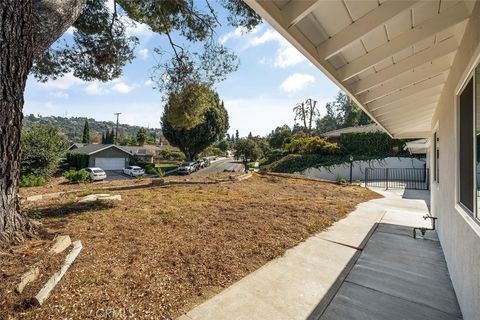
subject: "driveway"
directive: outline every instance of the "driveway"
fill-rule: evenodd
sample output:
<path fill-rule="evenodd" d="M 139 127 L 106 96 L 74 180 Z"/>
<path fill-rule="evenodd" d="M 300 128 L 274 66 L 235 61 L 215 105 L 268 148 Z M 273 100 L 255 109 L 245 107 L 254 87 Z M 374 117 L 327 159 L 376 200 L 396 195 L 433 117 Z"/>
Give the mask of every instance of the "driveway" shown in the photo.
<path fill-rule="evenodd" d="M 131 177 L 124 174 L 123 173 L 122 171 L 118 170 L 113 171 L 109 170 L 107 171 L 105 171 L 107 175 L 107 179 L 106 177 L 105 181 L 124 180 L 126 180 L 135 179 Z"/>
<path fill-rule="evenodd" d="M 194 173 L 192 173 L 192 175 L 197 176 L 204 176 L 211 175 L 223 172 L 226 170 L 238 172 L 242 172 L 244 169 L 244 167 L 242 163 L 236 161 L 232 158 L 224 158 L 226 159 L 221 159 L 211 163 L 209 167 L 204 168 Z"/>

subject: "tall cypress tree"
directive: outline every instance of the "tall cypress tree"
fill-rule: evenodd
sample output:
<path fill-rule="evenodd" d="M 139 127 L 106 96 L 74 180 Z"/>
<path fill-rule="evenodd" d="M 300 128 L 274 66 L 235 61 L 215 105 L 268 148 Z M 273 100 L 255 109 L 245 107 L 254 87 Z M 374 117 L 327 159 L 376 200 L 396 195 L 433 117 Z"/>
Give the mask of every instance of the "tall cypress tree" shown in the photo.
<path fill-rule="evenodd" d="M 89 144 L 90 142 L 90 137 L 89 124 L 87 120 L 85 120 L 84 128 L 83 130 L 82 143 Z"/>

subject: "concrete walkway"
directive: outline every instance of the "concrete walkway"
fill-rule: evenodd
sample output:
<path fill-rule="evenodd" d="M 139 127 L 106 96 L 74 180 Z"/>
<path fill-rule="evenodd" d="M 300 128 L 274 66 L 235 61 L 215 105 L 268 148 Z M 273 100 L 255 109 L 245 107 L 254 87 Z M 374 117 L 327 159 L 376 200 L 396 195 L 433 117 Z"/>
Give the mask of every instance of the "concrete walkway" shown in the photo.
<path fill-rule="evenodd" d="M 414 239 L 410 236 L 413 226 L 430 226 L 429 222 L 421 219 L 427 212 L 428 194 L 412 194 L 406 200 L 400 192 L 380 192 L 386 197 L 360 204 L 356 210 L 324 232 L 318 234 L 286 252 L 283 256 L 268 263 L 181 317 L 178 320 L 201 319 L 260 319 L 264 320 L 299 319 L 371 319 L 457 319 L 461 317 L 440 246 L 434 232 L 427 235 L 428 240 Z"/>

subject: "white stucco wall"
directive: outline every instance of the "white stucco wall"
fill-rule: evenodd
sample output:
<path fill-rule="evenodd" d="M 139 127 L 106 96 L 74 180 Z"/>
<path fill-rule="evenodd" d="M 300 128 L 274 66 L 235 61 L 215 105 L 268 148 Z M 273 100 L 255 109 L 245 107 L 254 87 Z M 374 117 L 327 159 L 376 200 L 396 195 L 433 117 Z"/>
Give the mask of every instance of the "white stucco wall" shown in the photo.
<path fill-rule="evenodd" d="M 458 189 L 457 185 L 458 167 L 457 161 L 458 149 L 457 118 L 456 111 L 458 107 L 456 103 L 458 89 L 466 79 L 480 54 L 480 1 L 477 1 L 471 18 L 468 24 L 445 85 L 432 124 L 432 140 L 434 128 L 438 125 L 440 144 L 440 180 L 439 185 L 432 181 L 432 213 L 438 217 L 438 232 L 445 255 L 450 274 L 464 318 L 468 320 L 480 319 L 480 225 L 457 205 Z M 430 167 L 433 167 L 433 142 L 431 148 Z M 434 292 L 431 299 L 435 299 Z"/>
<path fill-rule="evenodd" d="M 364 180 L 365 176 L 365 168 L 424 168 L 425 159 L 391 157 L 390 157 L 381 160 L 359 161 L 354 161 L 352 169 L 352 180 Z M 312 168 L 306 169 L 302 174 L 312 177 L 335 181 L 338 176 L 347 180 L 350 178 L 350 166 L 349 162 L 344 164 L 326 167 Z"/>

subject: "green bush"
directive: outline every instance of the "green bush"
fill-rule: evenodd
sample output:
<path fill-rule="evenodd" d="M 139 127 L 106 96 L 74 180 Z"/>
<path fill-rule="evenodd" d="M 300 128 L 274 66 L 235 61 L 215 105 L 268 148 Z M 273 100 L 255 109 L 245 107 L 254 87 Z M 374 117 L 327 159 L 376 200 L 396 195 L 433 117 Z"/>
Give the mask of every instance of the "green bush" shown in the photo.
<path fill-rule="evenodd" d="M 88 172 L 87 171 L 82 169 L 83 170 L 75 171 L 68 171 L 64 173 L 64 177 L 71 183 L 84 183 L 91 182 L 91 178 Z"/>
<path fill-rule="evenodd" d="M 76 170 L 80 170 L 84 168 L 88 167 L 89 161 L 89 156 L 90 155 L 71 152 L 70 152 L 66 154 L 67 161 L 71 167 L 75 167 Z"/>
<path fill-rule="evenodd" d="M 366 133 L 348 133 L 340 135 L 340 143 L 343 147 L 346 154 L 367 156 L 371 156 L 379 158 L 382 158 L 390 156 L 395 156 L 408 155 L 408 152 L 404 151 L 405 140 L 392 139 L 389 135 L 383 132 L 368 132 Z"/>
<path fill-rule="evenodd" d="M 149 174 L 155 174 L 157 173 L 155 169 L 155 164 L 151 163 L 146 163 L 148 164 L 145 164 L 144 168 L 146 173 Z"/>
<path fill-rule="evenodd" d="M 20 187 L 31 187 L 42 186 L 46 183 L 46 179 L 44 177 L 40 176 L 30 175 L 25 175 L 27 176 L 22 176 L 20 179 Z"/>
<path fill-rule="evenodd" d="M 37 176 L 42 176 L 47 179 L 56 171 L 61 160 L 64 156 L 67 145 L 66 137 L 58 128 L 50 125 L 39 125 L 26 129 L 22 130 L 21 137 L 21 147 L 22 151 L 21 160 L 21 176 L 28 176 L 32 175 Z"/>
<path fill-rule="evenodd" d="M 168 160 L 175 160 L 184 161 L 186 157 L 185 156 L 183 152 L 167 150 L 166 148 L 166 150 L 162 150 L 161 153 L 162 158 Z"/>
<path fill-rule="evenodd" d="M 307 141 L 304 148 L 304 153 L 309 154 L 334 155 L 338 155 L 342 153 L 340 147 L 335 143 L 328 142 L 327 140 L 319 137 L 310 137 L 312 138 L 307 138 L 306 137 Z"/>
<path fill-rule="evenodd" d="M 261 164 L 263 165 L 267 165 L 279 160 L 283 157 L 285 156 L 285 152 L 282 150 L 277 149 L 271 151 L 267 154 L 266 154 L 264 159 Z"/>
<path fill-rule="evenodd" d="M 318 137 L 313 137 L 295 136 L 290 142 L 285 145 L 285 151 L 292 154 L 307 154 L 330 155 L 338 155 L 342 154 L 341 148 L 335 143 L 328 142 L 326 139 Z"/>

